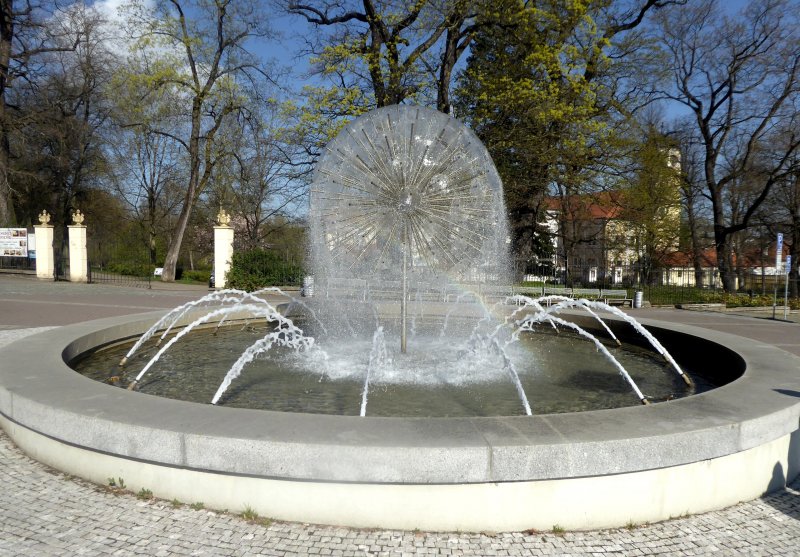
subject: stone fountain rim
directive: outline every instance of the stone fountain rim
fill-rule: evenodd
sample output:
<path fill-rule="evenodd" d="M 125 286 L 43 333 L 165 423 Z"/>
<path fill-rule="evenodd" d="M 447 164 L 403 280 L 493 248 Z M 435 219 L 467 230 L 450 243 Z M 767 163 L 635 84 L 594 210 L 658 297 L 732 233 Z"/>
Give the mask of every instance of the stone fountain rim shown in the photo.
<path fill-rule="evenodd" d="M 797 430 L 800 413 L 800 395 L 799 358 L 775 347 L 737 336 L 681 324 L 642 319 L 644 325 L 699 337 L 734 351 L 746 362 L 745 375 L 725 386 L 703 394 L 650 406 L 550 415 L 462 418 L 383 418 L 296 414 L 211 406 L 134 393 L 93 381 L 71 370 L 64 361 L 90 348 L 141 332 L 165 312 L 103 319 L 62 327 L 27 337 L 0 349 L 0 413 L 11 422 L 52 439 L 87 450 L 165 466 L 235 475 L 305 481 L 405 484 L 457 484 L 575 478 L 651 470 L 723 457 L 769 443 Z"/>

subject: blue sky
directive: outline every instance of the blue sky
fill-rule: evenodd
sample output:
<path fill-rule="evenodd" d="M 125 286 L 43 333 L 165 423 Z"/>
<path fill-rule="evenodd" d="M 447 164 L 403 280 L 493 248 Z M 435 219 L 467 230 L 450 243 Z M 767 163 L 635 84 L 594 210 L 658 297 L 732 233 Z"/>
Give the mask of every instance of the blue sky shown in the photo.
<path fill-rule="evenodd" d="M 299 55 L 303 47 L 303 41 L 298 36 L 304 33 L 313 32 L 313 27 L 305 22 L 301 17 L 282 14 L 271 13 L 269 22 L 277 35 L 274 39 L 253 40 L 249 46 L 255 53 L 267 60 L 274 60 L 279 66 L 291 69 L 291 74 L 285 78 L 285 86 L 298 92 L 304 84 L 313 83 L 313 79 L 306 78 L 309 68 L 308 56 Z M 118 8 L 130 3 L 126 0 L 97 0 L 94 4 L 110 17 L 114 17 Z M 664 102 L 661 107 L 667 121 L 687 113 L 686 109 L 677 103 L 671 102 Z M 737 12 L 747 5 L 747 0 L 720 0 L 720 5 L 725 12 L 732 14 Z M 143 0 L 147 4 L 157 0 Z M 466 60 L 467 53 L 461 59 Z"/>

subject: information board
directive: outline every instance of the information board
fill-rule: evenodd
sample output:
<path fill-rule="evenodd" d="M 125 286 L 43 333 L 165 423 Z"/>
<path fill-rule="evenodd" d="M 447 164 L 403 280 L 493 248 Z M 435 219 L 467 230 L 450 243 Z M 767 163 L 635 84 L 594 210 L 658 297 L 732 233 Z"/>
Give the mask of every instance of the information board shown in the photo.
<path fill-rule="evenodd" d="M 0 256 L 13 257 L 28 257 L 28 233 L 26 228 L 0 228 Z"/>

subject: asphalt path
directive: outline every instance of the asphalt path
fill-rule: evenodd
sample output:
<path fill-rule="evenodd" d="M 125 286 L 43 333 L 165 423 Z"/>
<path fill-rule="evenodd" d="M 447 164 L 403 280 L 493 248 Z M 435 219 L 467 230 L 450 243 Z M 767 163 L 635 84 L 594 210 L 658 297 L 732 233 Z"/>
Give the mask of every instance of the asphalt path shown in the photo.
<path fill-rule="evenodd" d="M 432 533 L 353 529 L 247 518 L 191 507 L 185 502 L 145 501 L 130 493 L 118 492 L 63 475 L 26 457 L 0 430 L 0 556 L 57 555 L 334 555 L 593 555 L 655 555 L 672 556 L 711 555 L 800 555 L 800 480 L 769 495 L 719 511 L 647 525 L 630 525 L 626 528 L 586 532 L 527 532 L 499 534 Z M 45 328 L 100 318 L 169 309 L 210 292 L 205 286 L 153 283 L 151 289 L 110 285 L 39 281 L 33 278 L 0 274 L 0 339 L 9 341 Z M 731 333 L 800 355 L 800 324 L 714 312 L 654 308 L 625 310 L 637 318 L 676 322 Z"/>

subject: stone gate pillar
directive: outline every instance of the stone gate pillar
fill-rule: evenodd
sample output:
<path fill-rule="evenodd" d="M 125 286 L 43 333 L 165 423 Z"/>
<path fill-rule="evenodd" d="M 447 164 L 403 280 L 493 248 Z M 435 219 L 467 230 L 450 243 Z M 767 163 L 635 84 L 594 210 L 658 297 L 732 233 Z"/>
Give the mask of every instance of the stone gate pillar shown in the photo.
<path fill-rule="evenodd" d="M 214 226 L 214 285 L 216 289 L 221 289 L 226 287 L 226 274 L 230 268 L 233 252 L 234 230 L 229 225 L 231 217 L 221 208 L 217 218 L 217 226 Z"/>
<path fill-rule="evenodd" d="M 49 224 L 51 217 L 45 209 L 38 217 L 40 224 L 34 226 L 36 241 L 35 249 L 36 253 L 36 275 L 38 279 L 54 280 L 54 255 L 53 244 L 54 230 L 53 226 Z"/>
<path fill-rule="evenodd" d="M 79 209 L 72 214 L 73 224 L 68 226 L 70 267 L 69 278 L 70 282 L 88 282 L 88 266 L 86 226 L 83 224 L 84 216 Z"/>

